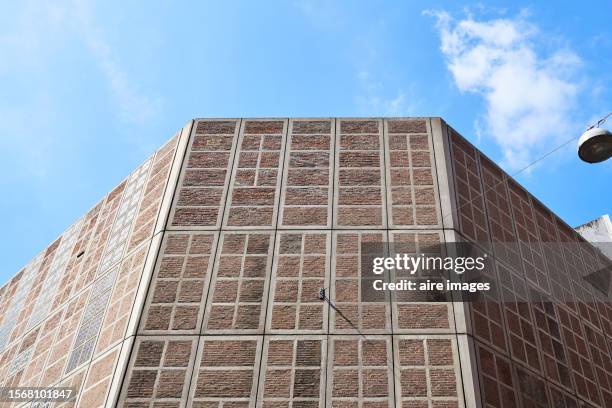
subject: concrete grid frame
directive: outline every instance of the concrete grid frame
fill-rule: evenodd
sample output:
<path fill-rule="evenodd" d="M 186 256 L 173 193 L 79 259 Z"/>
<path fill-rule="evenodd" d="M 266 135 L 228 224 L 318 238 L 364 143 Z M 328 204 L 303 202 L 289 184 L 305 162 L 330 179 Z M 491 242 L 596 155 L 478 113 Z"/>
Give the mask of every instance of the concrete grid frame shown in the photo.
<path fill-rule="evenodd" d="M 583 239 L 440 118 L 223 118 L 193 120 L 0 290 L 0 381 L 3 386 L 71 386 L 79 389 L 77 400 L 52 406 L 201 407 L 536 407 L 605 407 L 612 399 L 612 309 L 609 301 L 581 279 L 602 264 L 603 260 L 584 243 Z M 360 244 L 370 242 L 411 243 L 415 246 L 458 241 L 472 241 L 496 257 L 490 278 L 502 292 L 482 302 L 417 303 L 392 295 L 387 302 L 363 302 L 360 295 Z M 317 298 L 320 287 L 326 288 L 335 308 Z"/>

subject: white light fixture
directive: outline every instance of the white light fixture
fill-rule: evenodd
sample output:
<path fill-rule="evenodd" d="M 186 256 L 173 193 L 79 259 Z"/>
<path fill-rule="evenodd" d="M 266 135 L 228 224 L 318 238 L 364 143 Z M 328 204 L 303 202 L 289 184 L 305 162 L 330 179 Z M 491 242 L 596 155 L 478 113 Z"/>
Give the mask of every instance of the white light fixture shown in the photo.
<path fill-rule="evenodd" d="M 598 121 L 596 124 L 588 128 L 581 136 L 578 143 L 578 154 L 581 160 L 590 163 L 596 163 L 604 161 L 611 157 L 612 157 L 612 133 L 606 129 L 600 127 L 612 113 L 611 112 Z"/>

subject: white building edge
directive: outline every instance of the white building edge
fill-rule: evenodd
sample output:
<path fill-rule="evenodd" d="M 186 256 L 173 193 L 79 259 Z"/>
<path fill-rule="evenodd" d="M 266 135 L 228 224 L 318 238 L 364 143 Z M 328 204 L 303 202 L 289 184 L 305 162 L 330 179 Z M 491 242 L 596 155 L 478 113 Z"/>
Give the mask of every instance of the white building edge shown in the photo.
<path fill-rule="evenodd" d="M 605 255 L 612 259 L 612 222 L 609 215 L 607 214 L 575 228 L 577 232 L 581 234 L 584 238 L 600 249 Z"/>

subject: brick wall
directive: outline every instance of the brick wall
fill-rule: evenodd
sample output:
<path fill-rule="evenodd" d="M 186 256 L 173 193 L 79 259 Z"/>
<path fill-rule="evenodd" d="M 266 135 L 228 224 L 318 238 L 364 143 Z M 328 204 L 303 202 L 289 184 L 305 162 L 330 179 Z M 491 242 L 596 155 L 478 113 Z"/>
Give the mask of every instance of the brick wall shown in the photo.
<path fill-rule="evenodd" d="M 455 195 L 456 227 L 460 237 L 490 249 L 496 259 L 495 276 L 489 277 L 501 290 L 487 299 L 466 305 L 470 338 L 474 341 L 477 374 L 485 407 L 525 406 L 544 407 L 608 406 L 612 400 L 612 335 L 609 324 L 610 300 L 582 278 L 604 266 L 602 258 L 570 227 L 456 132 L 448 126 L 447 133 Z"/>
<path fill-rule="evenodd" d="M 444 408 L 482 405 L 486 407 L 604 407 L 612 397 L 612 308 L 609 301 L 581 279 L 605 264 L 570 228 L 455 131 L 436 118 L 386 119 L 276 119 L 197 119 L 167 143 L 0 289 L 0 384 L 5 385 L 67 385 L 79 388 L 78 401 L 55 406 L 198 407 L 415 407 Z M 486 277 L 497 288 L 473 303 L 423 303 L 396 292 L 383 302 L 363 302 L 360 291 L 361 243 L 385 242 L 421 247 L 456 239 L 476 242 L 496 258 Z M 319 289 L 324 287 L 335 308 L 319 299 Z"/>
<path fill-rule="evenodd" d="M 177 147 L 178 135 L 169 141 L 49 246 L 45 249 L 2 289 L 0 328 L 0 385 L 5 386 L 75 386 L 79 391 L 77 400 L 55 406 L 105 406 L 110 392 L 111 382 L 117 370 L 121 350 L 126 348 L 127 328 L 152 238 Z M 9 402 L 2 402 L 0 406 L 10 406 Z"/>
<path fill-rule="evenodd" d="M 393 240 L 425 245 L 444 241 L 430 120 L 330 119 L 270 119 L 212 120 L 195 121 L 170 214 L 170 221 L 158 257 L 119 401 L 124 406 L 273 407 L 384 407 L 461 407 L 464 402 L 452 305 L 406 302 L 363 302 L 360 295 L 360 244 Z M 181 339 L 190 344 L 187 373 L 163 380 L 165 343 Z M 318 299 L 319 288 L 325 288 L 337 309 Z M 148 344 L 155 345 L 158 357 L 145 363 Z"/>

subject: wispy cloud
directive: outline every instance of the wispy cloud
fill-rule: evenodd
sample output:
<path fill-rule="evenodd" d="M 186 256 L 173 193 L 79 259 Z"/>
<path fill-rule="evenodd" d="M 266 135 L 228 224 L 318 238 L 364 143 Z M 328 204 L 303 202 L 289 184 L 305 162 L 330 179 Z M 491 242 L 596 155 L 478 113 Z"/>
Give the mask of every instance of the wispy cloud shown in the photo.
<path fill-rule="evenodd" d="M 55 132 L 70 125 L 59 121 L 66 120 L 61 97 L 56 91 L 58 78 L 65 80 L 57 71 L 65 57 L 70 54 L 90 65 L 82 69 L 99 73 L 94 80 L 108 90 L 108 100 L 97 102 L 108 105 L 116 117 L 107 119 L 138 127 L 154 117 L 161 109 L 162 99 L 139 87 L 139 79 L 128 73 L 113 44 L 108 39 L 108 26 L 87 0 L 46 1 L 26 0 L 7 12 L 12 16 L 3 20 L 3 30 L 0 36 L 0 79 L 5 85 L 0 103 L 0 150 L 14 152 L 10 160 L 20 173 L 42 183 L 59 164 L 58 155 L 71 150 L 78 150 L 81 142 L 79 135 L 62 133 L 61 138 Z M 68 83 L 63 85 L 72 92 L 71 86 L 85 86 L 77 80 L 74 84 Z M 140 146 L 145 140 L 133 138 L 132 142 Z M 36 134 L 36 143 L 32 143 L 31 134 Z"/>
<path fill-rule="evenodd" d="M 329 0 L 295 0 L 292 6 L 316 29 L 329 33 L 333 32 L 334 40 L 340 42 L 351 51 L 346 54 L 347 63 L 337 68 L 345 70 L 345 74 L 354 80 L 352 100 L 353 104 L 353 111 L 360 115 L 369 116 L 407 116 L 416 112 L 416 106 L 414 94 L 409 87 L 397 85 L 399 79 L 392 76 L 388 69 L 394 59 L 385 55 L 387 38 L 387 22 L 385 17 L 381 15 L 364 14 L 357 12 L 362 7 L 343 7 L 340 3 Z"/>
<path fill-rule="evenodd" d="M 358 57 L 353 60 L 353 66 L 355 82 L 355 101 L 360 114 L 371 116 L 408 116 L 415 113 L 416 107 L 415 99 L 409 99 L 414 93 L 399 85 L 397 79 L 390 75 L 384 62 L 388 60 L 382 55 L 385 51 L 384 44 L 384 38 L 379 35 L 386 25 L 385 19 L 378 19 L 372 29 L 364 31 L 355 39 L 354 52 Z"/>
<path fill-rule="evenodd" d="M 344 15 L 340 10 L 337 3 L 331 0 L 295 0 L 292 4 L 295 9 L 307 19 L 315 28 L 325 30 L 336 29 L 343 24 L 343 17 Z"/>
<path fill-rule="evenodd" d="M 11 27 L 0 36 L 0 52 L 3 57 L 0 63 L 0 74 L 9 75 L 11 70 L 20 69 L 44 71 L 47 62 L 54 57 L 51 50 L 68 45 L 84 45 L 100 72 L 110 91 L 117 114 L 125 122 L 139 124 L 149 119 L 159 112 L 162 102 L 161 98 L 152 95 L 139 89 L 136 80 L 128 75 L 111 44 L 107 39 L 90 1 L 86 0 L 48 1 L 31 1 L 22 2 L 18 14 L 11 20 Z"/>
<path fill-rule="evenodd" d="M 445 11 L 429 11 L 425 13 L 435 17 L 441 43 L 440 48 L 455 84 L 461 91 L 474 93 L 482 96 L 485 104 L 485 112 L 475 124 L 477 133 L 493 137 L 503 152 L 505 165 L 512 169 L 520 168 L 557 142 L 571 137 L 580 126 L 574 121 L 572 112 L 576 105 L 581 88 L 577 79 L 582 60 L 569 48 L 557 48 L 545 54 L 537 44 L 542 35 L 537 26 L 529 22 L 525 12 L 514 17 L 479 20 L 470 15 L 458 21 Z"/>
<path fill-rule="evenodd" d="M 409 101 L 406 91 L 400 90 L 388 97 L 389 92 L 384 86 L 382 82 L 378 79 L 368 70 L 362 70 L 357 73 L 356 78 L 357 88 L 358 92 L 356 98 L 359 109 L 365 114 L 374 115 L 397 116 L 408 116 L 415 111 L 415 106 L 414 102 Z"/>
<path fill-rule="evenodd" d="M 83 0 L 75 0 L 73 11 L 77 25 L 77 31 L 82 35 L 82 39 L 94 58 L 107 81 L 119 109 L 119 114 L 122 120 L 138 124 L 144 123 L 160 111 L 162 102 L 161 98 L 148 95 L 139 90 L 123 68 L 110 44 L 106 40 L 92 10 L 90 1 Z"/>

